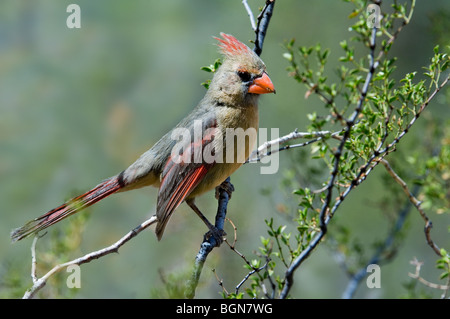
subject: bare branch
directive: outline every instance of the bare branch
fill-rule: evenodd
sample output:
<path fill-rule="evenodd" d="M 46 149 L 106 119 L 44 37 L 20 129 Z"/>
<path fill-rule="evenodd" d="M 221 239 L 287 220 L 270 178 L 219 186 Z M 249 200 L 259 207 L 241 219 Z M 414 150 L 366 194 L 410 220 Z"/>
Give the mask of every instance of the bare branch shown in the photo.
<path fill-rule="evenodd" d="M 423 264 L 423 262 L 420 262 L 415 258 L 409 263 L 415 266 L 415 272 L 414 274 L 410 273 L 407 274 L 412 278 L 417 279 L 418 281 L 431 288 L 437 289 L 444 290 L 446 291 L 450 289 L 450 286 L 446 285 L 436 284 L 428 281 L 421 277 L 420 274 L 421 267 Z"/>
<path fill-rule="evenodd" d="M 296 130 L 281 137 L 266 142 L 259 146 L 249 157 L 246 163 L 259 162 L 265 157 L 281 151 L 294 148 L 301 147 L 317 142 L 323 139 L 331 137 L 339 140 L 341 139 L 339 135 L 343 132 L 343 130 L 335 132 L 328 131 L 308 132 L 299 132 Z M 276 149 L 272 150 L 272 146 L 276 146 L 287 143 L 287 142 L 303 138 L 311 138 L 312 140 L 307 142 L 294 145 L 290 145 L 286 146 Z"/>
<path fill-rule="evenodd" d="M 269 261 L 270 263 L 270 259 L 267 255 L 265 264 L 261 267 L 254 267 L 251 263 L 245 256 L 245 255 L 240 252 L 235 248 L 237 240 L 237 229 L 233 222 L 227 218 L 233 227 L 234 231 L 234 239 L 231 245 L 226 238 L 225 242 L 233 252 L 237 254 L 247 265 L 251 270 L 248 274 L 246 274 L 239 284 L 235 288 L 235 294 L 237 295 L 239 292 L 239 290 L 242 286 L 250 277 L 250 276 L 263 270 L 267 268 Z M 267 276 L 272 288 L 272 294 L 270 295 L 268 294 L 266 286 L 263 282 L 262 277 L 258 274 L 261 280 L 261 286 L 263 290 L 264 295 L 269 299 L 273 299 L 275 292 L 275 285 L 272 280 L 270 276 Z M 229 295 L 228 291 L 223 287 L 223 282 L 218 277 L 216 273 L 216 277 L 218 280 L 220 285 L 223 289 L 226 294 Z"/>
<path fill-rule="evenodd" d="M 236 294 L 237 294 L 242 285 L 250 278 L 250 276 L 263 270 L 267 267 L 268 263 L 268 261 L 266 261 L 266 262 L 262 267 L 258 268 L 256 268 L 252 267 L 252 270 L 244 276 L 244 277 L 241 281 L 235 288 Z M 263 291 L 266 296 L 270 298 L 268 294 L 264 284 L 262 284 Z"/>
<path fill-rule="evenodd" d="M 247 0 L 242 0 L 242 2 L 246 10 L 249 17 L 252 29 L 252 30 L 256 31 L 256 25 L 254 17 L 251 9 L 249 5 L 248 4 Z"/>
<path fill-rule="evenodd" d="M 40 238 L 39 236 L 35 236 L 31 247 L 31 255 L 32 259 L 31 270 L 31 274 L 32 282 L 35 283 L 38 279 L 37 280 L 36 269 L 36 244 L 39 238 Z"/>
<path fill-rule="evenodd" d="M 117 253 L 120 247 L 121 247 L 127 242 L 136 236 L 142 231 L 157 221 L 156 215 L 154 215 L 136 227 L 116 242 L 108 247 L 95 251 L 73 260 L 62 264 L 57 265 L 40 278 L 37 278 L 35 272 L 35 249 L 36 243 L 39 238 L 39 234 L 35 236 L 32 247 L 32 269 L 33 286 L 27 290 L 22 299 L 30 299 L 43 287 L 44 287 L 48 279 L 54 274 L 71 265 L 79 265 L 87 263 L 104 256 L 113 253 Z"/>
<path fill-rule="evenodd" d="M 217 272 L 216 273 L 215 269 L 212 269 L 213 272 L 215 276 L 217 281 L 218 281 L 219 285 L 222 289 L 223 293 L 227 295 L 228 297 L 229 293 L 225 287 L 224 288 L 223 280 L 219 278 Z"/>
<path fill-rule="evenodd" d="M 410 201 L 416 208 L 419 212 L 425 222 L 425 236 L 428 244 L 439 257 L 441 256 L 440 250 L 438 246 L 434 242 L 431 238 L 430 232 L 432 227 L 432 223 L 424 211 L 421 206 L 421 202 L 413 195 L 409 189 L 407 184 L 403 180 L 392 168 L 387 160 L 383 159 L 381 162 L 388 172 L 393 179 L 400 185 Z"/>

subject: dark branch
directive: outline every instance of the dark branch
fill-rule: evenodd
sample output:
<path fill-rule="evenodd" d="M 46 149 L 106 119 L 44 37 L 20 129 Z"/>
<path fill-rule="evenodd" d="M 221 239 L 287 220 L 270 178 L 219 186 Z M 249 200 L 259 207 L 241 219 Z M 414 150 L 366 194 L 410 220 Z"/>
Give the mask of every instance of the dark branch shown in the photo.
<path fill-rule="evenodd" d="M 270 21 L 272 16 L 275 3 L 275 0 L 267 0 L 265 5 L 261 12 L 257 18 L 257 24 L 255 32 L 256 36 L 254 52 L 259 56 L 261 55 L 264 41 L 268 27 Z"/>
<path fill-rule="evenodd" d="M 195 259 L 194 270 L 190 280 L 189 281 L 185 292 L 185 296 L 190 299 L 195 298 L 195 290 L 198 284 L 201 273 L 205 262 L 210 252 L 216 247 L 220 246 L 221 242 L 217 240 L 214 236 L 208 236 L 208 233 L 205 235 L 199 251 Z M 220 232 L 224 232 L 224 224 L 226 216 L 227 208 L 228 203 L 231 196 L 231 192 L 234 190 L 230 181 L 230 176 L 217 188 L 218 194 L 218 208 L 216 216 L 215 225 L 216 229 Z"/>

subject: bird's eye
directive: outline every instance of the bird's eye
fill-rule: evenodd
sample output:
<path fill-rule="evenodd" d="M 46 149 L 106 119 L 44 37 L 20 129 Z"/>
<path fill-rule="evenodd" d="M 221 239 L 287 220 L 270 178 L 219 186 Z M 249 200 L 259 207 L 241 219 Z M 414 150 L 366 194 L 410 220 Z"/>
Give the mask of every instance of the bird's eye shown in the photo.
<path fill-rule="evenodd" d="M 245 71 L 238 71 L 237 73 L 240 78 L 243 82 L 247 82 L 251 80 L 252 77 L 250 73 Z"/>

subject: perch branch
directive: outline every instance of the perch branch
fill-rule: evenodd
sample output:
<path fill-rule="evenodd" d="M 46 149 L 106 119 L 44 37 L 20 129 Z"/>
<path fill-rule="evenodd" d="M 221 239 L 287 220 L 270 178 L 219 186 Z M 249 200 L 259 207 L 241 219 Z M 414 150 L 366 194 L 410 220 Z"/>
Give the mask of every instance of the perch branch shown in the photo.
<path fill-rule="evenodd" d="M 195 297 L 195 290 L 198 284 L 201 273 L 205 262 L 210 252 L 216 247 L 220 246 L 221 242 L 216 242 L 215 236 L 207 236 L 205 235 L 199 251 L 195 258 L 194 269 L 191 277 L 187 284 L 185 295 L 187 298 L 191 299 Z M 215 226 L 219 231 L 223 231 L 224 227 L 224 223 L 226 216 L 228 202 L 231 196 L 231 192 L 233 191 L 233 187 L 227 189 L 228 186 L 224 187 L 218 187 L 218 210 L 217 210 Z M 230 185 L 230 177 L 228 177 L 222 185 Z"/>

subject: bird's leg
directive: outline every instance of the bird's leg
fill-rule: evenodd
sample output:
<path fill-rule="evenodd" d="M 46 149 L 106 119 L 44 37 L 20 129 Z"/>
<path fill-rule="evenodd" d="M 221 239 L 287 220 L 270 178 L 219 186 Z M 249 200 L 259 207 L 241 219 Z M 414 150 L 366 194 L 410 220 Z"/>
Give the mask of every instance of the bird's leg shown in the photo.
<path fill-rule="evenodd" d="M 208 219 L 203 215 L 199 209 L 195 204 L 194 199 L 191 199 L 186 201 L 186 202 L 193 211 L 199 216 L 201 220 L 205 223 L 209 230 L 209 232 L 205 234 L 206 239 L 212 236 L 213 236 L 216 242 L 216 246 L 221 246 L 219 245 L 223 242 L 223 238 L 226 234 L 224 230 L 218 228 L 210 223 Z"/>
<path fill-rule="evenodd" d="M 187 200 L 186 202 L 193 211 L 199 216 L 201 220 L 205 223 L 209 230 L 211 230 L 216 227 L 210 223 L 208 219 L 204 216 L 195 204 L 194 200 L 193 199 L 191 200 Z"/>

